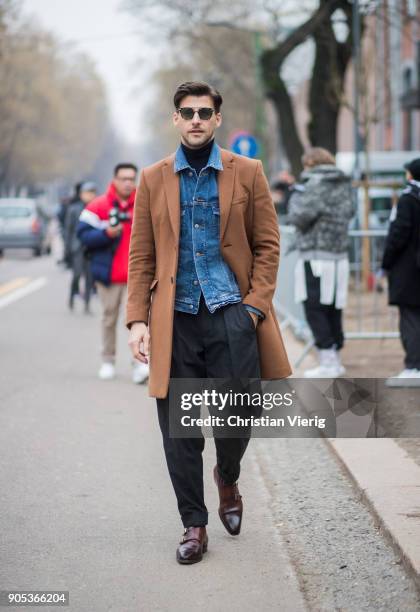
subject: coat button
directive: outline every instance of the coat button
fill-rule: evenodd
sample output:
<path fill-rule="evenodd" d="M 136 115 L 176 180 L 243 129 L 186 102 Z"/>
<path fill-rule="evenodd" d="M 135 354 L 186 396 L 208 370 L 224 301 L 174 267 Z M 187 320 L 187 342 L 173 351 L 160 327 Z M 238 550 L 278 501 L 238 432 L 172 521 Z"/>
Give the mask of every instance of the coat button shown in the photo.
<path fill-rule="evenodd" d="M 193 283 L 194 285 L 198 285 L 198 280 L 194 280 Z"/>

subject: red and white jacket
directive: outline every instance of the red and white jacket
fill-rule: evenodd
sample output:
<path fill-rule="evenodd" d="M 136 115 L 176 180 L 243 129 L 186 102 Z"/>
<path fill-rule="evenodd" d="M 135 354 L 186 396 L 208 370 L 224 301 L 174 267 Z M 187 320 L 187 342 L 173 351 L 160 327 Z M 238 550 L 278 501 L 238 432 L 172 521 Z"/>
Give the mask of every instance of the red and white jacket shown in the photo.
<path fill-rule="evenodd" d="M 115 283 L 127 283 L 129 245 L 130 241 L 135 194 L 135 189 L 130 195 L 127 201 L 123 201 L 117 194 L 114 184 L 111 182 L 106 193 L 96 198 L 85 207 L 79 218 L 79 224 L 77 233 L 79 238 L 92 254 L 91 261 L 92 272 L 95 279 L 106 284 Z M 109 213 L 116 199 L 119 204 L 120 210 L 129 214 L 130 219 L 122 223 L 122 232 L 118 238 L 110 238 L 105 230 L 109 224 Z M 113 251 L 114 242 L 118 243 Z"/>

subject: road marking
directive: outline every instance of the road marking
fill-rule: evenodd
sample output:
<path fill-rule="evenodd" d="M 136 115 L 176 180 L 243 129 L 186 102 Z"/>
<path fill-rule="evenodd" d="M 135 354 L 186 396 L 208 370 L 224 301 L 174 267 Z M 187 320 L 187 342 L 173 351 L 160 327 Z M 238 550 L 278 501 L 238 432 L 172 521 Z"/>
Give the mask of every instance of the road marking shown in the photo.
<path fill-rule="evenodd" d="M 31 279 L 28 277 L 19 277 L 12 280 L 1 285 L 0 286 L 0 296 L 1 296 L 11 291 L 29 283 Z"/>
<path fill-rule="evenodd" d="M 0 309 L 40 289 L 46 285 L 48 281 L 46 277 L 42 277 L 30 282 L 30 283 L 16 289 L 10 293 L 0 298 Z"/>

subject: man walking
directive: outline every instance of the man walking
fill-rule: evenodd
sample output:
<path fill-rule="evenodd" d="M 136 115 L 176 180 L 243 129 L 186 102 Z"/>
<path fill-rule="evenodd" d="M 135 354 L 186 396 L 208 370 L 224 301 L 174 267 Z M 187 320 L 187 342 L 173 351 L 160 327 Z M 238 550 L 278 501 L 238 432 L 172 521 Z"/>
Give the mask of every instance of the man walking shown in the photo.
<path fill-rule="evenodd" d="M 188 564 L 200 561 L 208 543 L 206 529 L 208 514 L 204 501 L 202 455 L 205 438 L 174 438 L 169 436 L 169 378 L 283 378 L 291 373 L 272 303 L 279 259 L 279 235 L 277 219 L 261 162 L 236 155 L 219 147 L 214 141 L 215 130 L 221 125 L 221 94 L 209 85 L 201 82 L 186 82 L 175 91 L 173 121 L 180 134 L 181 142 L 176 153 L 142 171 L 136 198 L 129 261 L 126 325 L 130 330 L 129 344 L 134 357 L 144 364 L 150 359 L 149 393 L 157 400 L 158 415 L 167 463 L 185 532 L 177 550 L 177 562 Z M 240 533 L 243 507 L 237 484 L 241 460 L 250 438 L 215 438 L 217 460 L 213 475 L 219 492 L 219 515 L 227 531 L 234 536 Z"/>
<path fill-rule="evenodd" d="M 107 380 L 115 378 L 116 336 L 116 328 L 121 304 L 125 301 L 127 280 L 129 243 L 131 234 L 137 167 L 131 163 L 119 163 L 114 170 L 114 177 L 106 193 L 96 198 L 85 207 L 79 218 L 77 236 L 87 249 L 90 260 L 92 276 L 96 284 L 102 307 L 102 364 L 98 374 L 100 379 Z M 148 365 L 135 362 L 133 366 L 133 382 L 138 383 L 144 382 L 148 376 Z"/>
<path fill-rule="evenodd" d="M 401 339 L 405 353 L 405 368 L 397 375 L 388 379 L 388 384 L 392 386 L 401 386 L 405 384 L 405 379 L 410 379 L 412 384 L 420 384 L 420 158 L 416 158 L 405 166 L 408 183 L 391 215 L 391 222 L 383 256 L 382 266 L 388 273 L 389 297 L 389 304 L 399 306 L 400 320 L 400 331 Z M 418 379 L 416 383 L 411 379 Z"/>

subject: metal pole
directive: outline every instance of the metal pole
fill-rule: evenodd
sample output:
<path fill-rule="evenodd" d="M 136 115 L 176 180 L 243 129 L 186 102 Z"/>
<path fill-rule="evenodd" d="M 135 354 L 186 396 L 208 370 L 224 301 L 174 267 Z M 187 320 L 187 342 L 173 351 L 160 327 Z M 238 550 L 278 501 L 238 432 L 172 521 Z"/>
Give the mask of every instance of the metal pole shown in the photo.
<path fill-rule="evenodd" d="M 359 133 L 360 119 L 359 97 L 360 89 L 360 23 L 359 0 L 353 0 L 352 22 L 353 38 L 353 69 L 354 73 L 353 84 L 354 112 L 354 146 L 355 160 L 353 174 L 354 181 L 360 181 L 360 131 Z"/>

